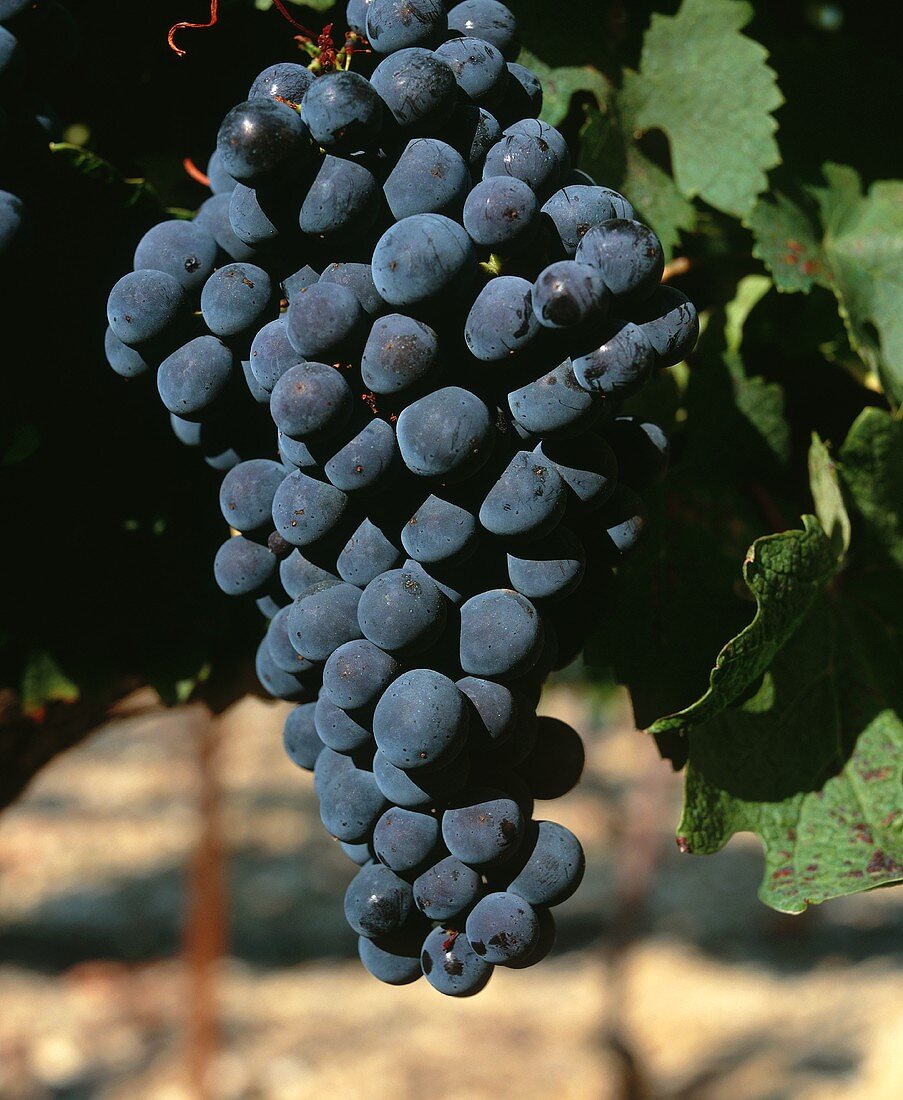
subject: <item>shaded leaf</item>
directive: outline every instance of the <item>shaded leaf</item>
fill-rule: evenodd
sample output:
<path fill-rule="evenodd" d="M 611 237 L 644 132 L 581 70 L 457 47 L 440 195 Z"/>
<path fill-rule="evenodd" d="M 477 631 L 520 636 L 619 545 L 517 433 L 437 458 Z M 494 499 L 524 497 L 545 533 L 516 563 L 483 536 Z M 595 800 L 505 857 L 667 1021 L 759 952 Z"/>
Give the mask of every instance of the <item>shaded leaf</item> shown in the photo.
<path fill-rule="evenodd" d="M 567 115 L 573 95 L 578 92 L 585 92 L 593 95 L 600 104 L 605 104 L 613 92 L 611 81 L 592 65 L 551 67 L 524 48 L 518 61 L 534 72 L 543 83 L 543 107 L 540 117 L 554 126 L 558 126 Z"/>
<path fill-rule="evenodd" d="M 783 392 L 779 384 L 748 375 L 741 351 L 744 329 L 750 315 L 772 286 L 765 276 L 751 275 L 740 280 L 733 298 L 707 327 L 701 339 L 687 395 L 688 410 L 699 427 L 690 440 L 695 460 L 704 472 L 716 462 L 721 479 L 753 478 L 758 482 L 775 463 L 782 467 L 789 459 L 791 443 Z"/>
<path fill-rule="evenodd" d="M 606 594 L 599 626 L 586 650 L 586 664 L 611 670 L 616 681 L 629 687 L 636 725 L 647 729 L 660 715 L 679 709 L 705 690 L 713 656 L 725 638 L 740 630 L 749 617 L 748 605 L 736 597 L 737 563 L 763 522 L 753 502 L 735 487 L 703 478 L 694 462 L 680 462 L 669 474 L 664 489 L 647 495 L 650 517 L 649 529 L 643 544 L 619 567 L 611 591 Z"/>
<path fill-rule="evenodd" d="M 771 280 L 765 276 L 749 275 L 739 281 L 734 299 L 725 308 L 724 336 L 726 345 L 724 361 L 733 381 L 734 395 L 737 411 L 752 428 L 771 455 L 783 464 L 789 460 L 791 447 L 790 426 L 787 419 L 783 391 L 777 383 L 767 381 L 759 377 L 749 377 L 741 353 L 743 331 L 750 314 L 771 289 Z"/>
<path fill-rule="evenodd" d="M 691 732 L 683 817 L 677 830 L 681 850 L 705 855 L 720 850 L 735 832 L 754 831 L 764 841 L 765 871 L 760 896 L 765 903 L 783 912 L 801 912 L 807 905 L 903 878 L 903 837 L 900 802 L 903 731 L 899 707 L 892 702 L 893 684 L 903 670 L 886 652 L 881 663 L 873 665 L 866 640 L 874 625 L 858 613 L 834 615 L 823 601 L 785 651 L 758 694 L 745 705 L 724 713 Z"/>
<path fill-rule="evenodd" d="M 186 675 L 186 664 L 190 662 L 190 657 L 185 663 L 159 661 L 151 664 L 147 673 L 148 684 L 156 690 L 164 706 L 171 707 L 186 704 L 194 697 L 200 686 L 209 680 L 212 670 L 212 663 L 206 662 L 196 670 Z"/>
<path fill-rule="evenodd" d="M 857 546 L 861 546 L 870 557 L 888 562 L 903 570 L 903 503 L 900 496 L 903 483 L 903 425 L 879 409 L 867 409 L 858 418 L 843 445 L 839 471 L 844 487 L 861 519 L 861 527 L 857 534 Z"/>
<path fill-rule="evenodd" d="M 755 254 L 766 263 L 779 289 L 809 291 L 814 283 L 833 289 L 853 347 L 870 369 L 879 373 L 890 396 L 898 403 L 903 400 L 903 180 L 877 181 L 863 194 L 860 178 L 853 168 L 829 163 L 824 166 L 825 186 L 812 189 L 820 214 L 820 226 L 810 220 L 804 209 L 779 194 L 774 202 L 762 199 L 748 220 L 756 239 Z"/>
<path fill-rule="evenodd" d="M 833 277 L 835 291 L 853 346 L 866 363 L 882 375 L 887 389 L 898 403 L 903 401 L 903 180 L 876 181 L 863 195 L 859 175 L 851 168 L 827 163 L 824 169 L 827 186 L 816 191 L 824 227 L 824 248 Z"/>

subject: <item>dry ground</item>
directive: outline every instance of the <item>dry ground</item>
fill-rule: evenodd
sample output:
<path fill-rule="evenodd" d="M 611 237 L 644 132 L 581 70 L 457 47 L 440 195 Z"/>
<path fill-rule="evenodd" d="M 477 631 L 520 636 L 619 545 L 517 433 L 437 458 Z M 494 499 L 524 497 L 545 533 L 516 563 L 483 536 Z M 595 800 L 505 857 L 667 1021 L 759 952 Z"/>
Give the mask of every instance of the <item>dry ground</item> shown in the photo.
<path fill-rule="evenodd" d="M 228 852 L 230 952 L 220 965 L 218 991 L 223 1038 L 208 1079 L 214 1100 L 628 1100 L 899 1100 L 903 1095 L 903 891 L 885 890 L 831 904 L 799 918 L 779 917 L 754 898 L 761 860 L 756 842 L 744 837 L 715 858 L 680 857 L 672 841 L 680 788 L 646 739 L 632 730 L 621 700 L 597 713 L 570 690 L 548 692 L 543 708 L 575 722 L 588 739 L 588 767 L 582 786 L 561 802 L 540 807 L 581 835 L 590 861 L 587 880 L 560 913 L 558 946 L 550 960 L 527 972 L 498 971 L 483 995 L 461 1003 L 439 997 L 423 982 L 398 991 L 378 985 L 357 965 L 354 938 L 342 923 L 341 898 L 351 867 L 319 827 L 310 779 L 287 762 L 279 745 L 280 707 L 247 700 L 231 710 L 221 724 L 220 765 Z M 5 1100 L 185 1100 L 185 1019 L 192 1009 L 180 947 L 186 905 L 185 868 L 198 835 L 197 713 L 188 710 L 112 724 L 47 769 L 20 803 L 0 819 L 0 1099 Z M 613 951 L 615 924 L 624 947 Z"/>

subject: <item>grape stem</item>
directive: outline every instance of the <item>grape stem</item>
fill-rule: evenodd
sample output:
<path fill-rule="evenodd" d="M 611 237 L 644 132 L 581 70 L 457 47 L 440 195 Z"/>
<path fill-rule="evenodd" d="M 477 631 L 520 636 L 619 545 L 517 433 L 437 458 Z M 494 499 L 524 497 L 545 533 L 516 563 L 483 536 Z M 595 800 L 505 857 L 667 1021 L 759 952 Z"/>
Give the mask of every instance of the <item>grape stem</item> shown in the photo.
<path fill-rule="evenodd" d="M 189 1001 L 191 1008 L 186 1021 L 187 1071 L 197 1096 L 206 1096 L 211 1065 L 222 1042 L 222 1022 L 219 1015 L 216 995 L 217 975 L 221 960 L 227 951 L 228 927 L 225 874 L 226 857 L 222 815 L 222 788 L 219 771 L 223 724 L 204 703 L 196 707 L 196 763 L 199 830 L 187 871 L 188 910 L 183 935 L 183 952 L 191 995 Z"/>
<path fill-rule="evenodd" d="M 295 36 L 300 48 L 313 58 L 308 68 L 317 75 L 337 71 L 348 71 L 354 55 L 358 53 L 372 53 L 367 40 L 352 30 L 346 32 L 344 44 L 337 51 L 332 34 L 333 24 L 329 23 L 315 39 L 311 34 Z"/>

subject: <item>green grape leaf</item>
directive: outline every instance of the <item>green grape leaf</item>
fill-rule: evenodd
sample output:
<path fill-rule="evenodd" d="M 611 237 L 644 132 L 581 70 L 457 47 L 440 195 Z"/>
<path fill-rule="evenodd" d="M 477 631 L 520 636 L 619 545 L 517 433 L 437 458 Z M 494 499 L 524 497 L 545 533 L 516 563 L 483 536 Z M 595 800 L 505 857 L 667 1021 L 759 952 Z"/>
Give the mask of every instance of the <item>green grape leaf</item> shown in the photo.
<path fill-rule="evenodd" d="M 756 434 L 761 445 L 768 450 L 770 457 L 783 464 L 789 461 L 791 450 L 791 428 L 787 418 L 784 394 L 779 384 L 767 381 L 760 377 L 744 377 L 735 381 L 735 399 L 737 411 L 740 417 Z"/>
<path fill-rule="evenodd" d="M 896 403 L 903 402 L 903 180 L 878 180 L 864 193 L 859 175 L 850 167 L 828 163 L 822 168 L 826 185 L 810 189 L 818 208 L 821 223 L 817 226 L 803 209 L 784 196 L 761 200 L 747 220 L 755 238 L 755 254 L 766 264 L 779 290 L 808 292 L 815 283 L 833 290 L 852 346 L 869 369 L 879 374 L 887 391 Z"/>
<path fill-rule="evenodd" d="M 559 126 L 567 115 L 573 95 L 578 92 L 586 92 L 594 96 L 599 104 L 606 104 L 613 91 L 610 81 L 597 69 L 591 65 L 552 67 L 524 48 L 518 61 L 534 72 L 543 83 L 543 106 L 540 118 L 554 126 Z"/>
<path fill-rule="evenodd" d="M 782 912 L 799 912 L 814 903 L 903 879 L 903 658 L 903 496 L 903 426 L 880 409 L 867 409 L 856 420 L 833 468 L 817 440 L 810 459 L 818 508 L 835 530 L 834 545 L 821 533 L 823 550 L 806 556 L 794 548 L 801 538 L 822 528 L 810 516 L 804 532 L 787 532 L 766 540 L 777 560 L 779 542 L 788 568 L 765 578 L 766 593 L 754 587 L 764 578 L 745 576 L 760 603 L 756 619 L 726 649 L 737 650 L 744 639 L 745 665 L 735 664 L 728 688 L 714 677 L 708 707 L 699 704 L 664 721 L 666 729 L 680 721 L 689 747 L 684 809 L 677 840 L 683 851 L 705 854 L 720 850 L 737 831 L 752 831 L 761 838 L 766 856 L 760 898 Z M 850 519 L 854 533 L 839 572 L 836 551 L 849 539 Z M 767 623 L 761 614 L 766 601 L 772 615 Z"/>
<path fill-rule="evenodd" d="M 42 650 L 30 653 L 22 676 L 21 693 L 21 706 L 24 714 L 37 717 L 42 715 L 48 703 L 55 702 L 74 702 L 81 696 L 76 684 L 69 678 L 49 652 Z"/>
<path fill-rule="evenodd" d="M 637 132 L 660 128 L 670 140 L 674 180 L 685 198 L 700 197 L 718 209 L 737 216 L 748 215 L 767 183 L 766 173 L 781 161 L 775 134 L 777 125 L 772 113 L 784 102 L 763 47 L 740 32 L 754 14 L 751 5 L 735 0 L 685 0 L 674 17 L 654 13 L 644 39 L 639 72 L 625 71 L 623 95 L 630 108 L 629 117 Z"/>

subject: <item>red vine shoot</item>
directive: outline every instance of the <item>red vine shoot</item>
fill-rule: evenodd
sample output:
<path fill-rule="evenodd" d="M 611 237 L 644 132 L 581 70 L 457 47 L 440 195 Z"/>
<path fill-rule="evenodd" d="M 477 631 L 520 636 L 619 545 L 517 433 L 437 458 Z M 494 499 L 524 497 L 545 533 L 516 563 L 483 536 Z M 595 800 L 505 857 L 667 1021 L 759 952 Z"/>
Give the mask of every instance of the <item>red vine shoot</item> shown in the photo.
<path fill-rule="evenodd" d="M 183 159 L 183 167 L 185 171 L 191 179 L 205 187 L 210 187 L 210 178 L 196 166 L 191 158 L 187 157 Z"/>

